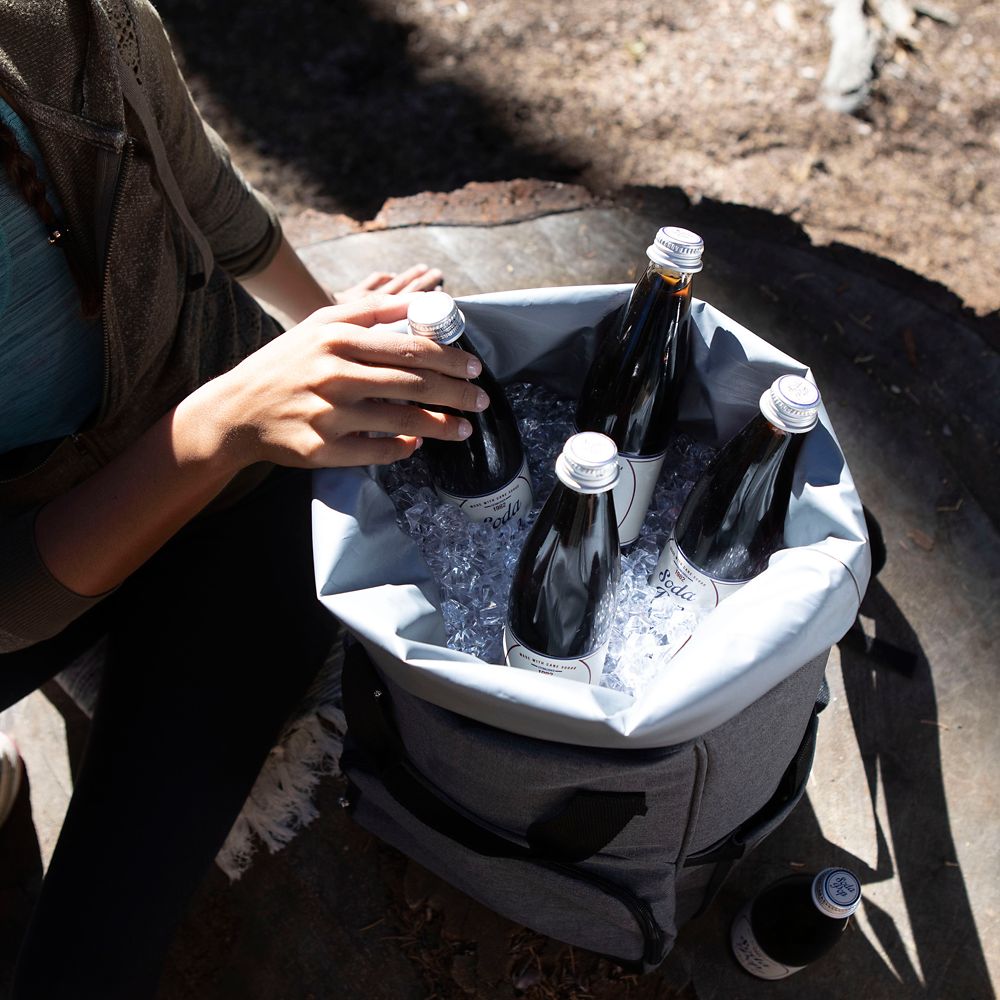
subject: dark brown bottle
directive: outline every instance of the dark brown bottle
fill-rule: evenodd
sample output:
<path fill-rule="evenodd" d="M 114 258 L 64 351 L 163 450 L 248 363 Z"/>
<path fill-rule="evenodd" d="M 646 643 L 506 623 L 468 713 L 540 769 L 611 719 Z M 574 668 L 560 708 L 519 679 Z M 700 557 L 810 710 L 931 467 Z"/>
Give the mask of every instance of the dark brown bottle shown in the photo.
<path fill-rule="evenodd" d="M 470 519 L 487 523 L 495 528 L 512 521 L 524 520 L 533 503 L 529 472 L 516 419 L 504 391 L 465 333 L 465 319 L 452 298 L 442 291 L 432 291 L 417 297 L 408 308 L 408 322 L 411 333 L 431 338 L 442 345 L 453 345 L 477 357 L 482 364 L 481 374 L 470 381 L 485 391 L 491 404 L 484 412 L 461 412 L 445 408 L 439 410 L 463 417 L 473 426 L 472 434 L 463 441 L 444 441 L 428 437 L 424 441 L 423 448 L 437 493 L 442 500 L 460 507 Z"/>
<path fill-rule="evenodd" d="M 766 568 L 771 555 L 784 545 L 784 523 L 790 498 L 795 463 L 805 434 L 817 423 L 820 395 L 814 383 L 798 375 L 781 375 L 761 397 L 759 413 L 717 453 L 688 495 L 650 581 L 661 591 L 670 594 L 678 605 L 699 613 L 710 610 Z"/>
<path fill-rule="evenodd" d="M 797 874 L 781 879 L 764 889 L 739 912 L 731 927 L 731 945 L 736 959 L 744 969 L 759 978 L 773 980 L 785 978 L 806 967 L 828 951 L 839 941 L 861 899 L 860 882 L 854 874 L 844 868 L 827 868 L 815 875 Z"/>
<path fill-rule="evenodd" d="M 615 493 L 622 549 L 626 549 L 636 541 L 663 463 L 669 437 L 676 421 L 679 398 L 689 361 L 689 336 L 692 278 L 702 267 L 703 240 L 695 234 L 677 227 L 660 228 L 647 252 L 649 264 L 633 290 L 619 327 L 600 344 L 586 376 L 576 412 L 577 429 L 605 433 L 615 441 L 622 459 L 622 475 Z"/>
<path fill-rule="evenodd" d="M 604 435 L 589 432 L 570 436 L 556 462 L 557 482 L 526 539 L 514 571 L 503 638 L 507 665 L 594 684 L 600 681 L 614 618 L 621 565 L 617 526 L 612 493 L 619 474 L 618 456 L 613 442 Z"/>

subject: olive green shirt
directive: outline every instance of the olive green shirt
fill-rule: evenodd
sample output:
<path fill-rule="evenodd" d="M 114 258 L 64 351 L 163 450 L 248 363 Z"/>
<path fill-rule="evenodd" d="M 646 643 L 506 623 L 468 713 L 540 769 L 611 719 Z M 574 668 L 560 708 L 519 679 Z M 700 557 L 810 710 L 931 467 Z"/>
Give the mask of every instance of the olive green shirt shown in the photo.
<path fill-rule="evenodd" d="M 95 418 L 75 435 L 0 456 L 0 653 L 21 648 L 56 634 L 100 599 L 74 594 L 51 577 L 35 546 L 34 521 L 39 507 L 95 472 L 200 384 L 228 369 L 280 331 L 233 279 L 263 270 L 277 252 L 282 236 L 275 209 L 234 169 L 223 141 L 202 119 L 179 72 L 162 23 L 148 0 L 0 0 L 0 91 L 32 133 L 61 206 L 72 250 L 101 291 L 103 374 L 101 403 Z M 124 97 L 119 67 L 130 69 L 141 88 L 183 201 L 179 209 L 157 167 L 149 126 Z"/>

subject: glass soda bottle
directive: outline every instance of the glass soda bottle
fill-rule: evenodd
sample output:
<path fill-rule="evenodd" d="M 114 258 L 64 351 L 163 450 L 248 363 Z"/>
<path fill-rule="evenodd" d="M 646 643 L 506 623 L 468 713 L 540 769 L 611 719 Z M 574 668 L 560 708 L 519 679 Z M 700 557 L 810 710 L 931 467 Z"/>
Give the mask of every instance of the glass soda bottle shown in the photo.
<path fill-rule="evenodd" d="M 815 961 L 837 943 L 861 900 L 861 887 L 858 878 L 847 869 L 830 867 L 814 875 L 801 873 L 778 880 L 749 901 L 737 915 L 731 927 L 730 938 L 735 958 L 745 970 L 762 979 L 773 980 L 786 978 Z"/>
<path fill-rule="evenodd" d="M 586 431 L 569 437 L 556 463 L 557 483 L 545 503 L 522 548 L 513 575 L 503 639 L 507 665 L 594 684 L 600 681 L 614 617 L 621 569 L 617 527 L 612 492 L 620 474 L 617 451 L 613 441 L 605 435 Z"/>
<path fill-rule="evenodd" d="M 620 325 L 600 345 L 585 378 L 575 417 L 578 430 L 604 432 L 616 442 L 622 461 L 622 473 L 615 495 L 622 549 L 627 549 L 636 541 L 663 464 L 668 438 L 675 424 L 681 387 L 688 365 L 692 276 L 702 269 L 703 240 L 697 235 L 679 227 L 662 227 L 647 250 L 649 264 L 631 294 Z"/>
<path fill-rule="evenodd" d="M 766 568 L 770 556 L 784 545 L 784 522 L 790 498 L 795 462 L 805 434 L 817 424 L 820 395 L 813 381 L 790 374 L 780 376 L 760 398 L 760 412 L 715 455 L 685 500 L 674 527 L 650 580 L 660 594 L 668 594 L 677 605 L 701 615 L 713 608 Z"/>
<path fill-rule="evenodd" d="M 459 507 L 472 520 L 486 523 L 495 528 L 512 521 L 522 520 L 531 509 L 533 501 L 529 471 L 517 423 L 504 391 L 465 333 L 465 318 L 451 297 L 443 291 L 431 291 L 417 297 L 408 307 L 408 323 L 411 334 L 428 337 L 443 345 L 454 345 L 475 356 L 482 362 L 482 373 L 471 381 L 489 395 L 490 405 L 484 412 L 462 412 L 445 408 L 441 411 L 466 418 L 474 429 L 465 441 L 445 441 L 426 437 L 422 448 L 427 460 L 436 491 L 441 500 Z"/>

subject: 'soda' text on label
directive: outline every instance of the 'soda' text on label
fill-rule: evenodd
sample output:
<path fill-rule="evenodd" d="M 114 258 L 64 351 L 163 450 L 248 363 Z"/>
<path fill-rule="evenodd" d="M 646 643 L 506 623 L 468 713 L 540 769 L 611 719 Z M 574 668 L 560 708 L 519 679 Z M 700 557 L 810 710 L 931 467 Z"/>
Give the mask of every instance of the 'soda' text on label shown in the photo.
<path fill-rule="evenodd" d="M 679 550 L 675 539 L 672 535 L 663 551 L 651 578 L 659 593 L 669 594 L 678 605 L 699 614 L 709 611 L 743 586 L 746 581 L 734 582 L 716 580 L 702 573 L 691 564 Z"/>
<path fill-rule="evenodd" d="M 472 520 L 486 523 L 496 529 L 507 523 L 523 519 L 532 508 L 533 498 L 526 458 L 517 476 L 504 486 L 492 493 L 474 497 L 459 497 L 438 488 L 437 492 L 442 501 L 458 506 Z"/>

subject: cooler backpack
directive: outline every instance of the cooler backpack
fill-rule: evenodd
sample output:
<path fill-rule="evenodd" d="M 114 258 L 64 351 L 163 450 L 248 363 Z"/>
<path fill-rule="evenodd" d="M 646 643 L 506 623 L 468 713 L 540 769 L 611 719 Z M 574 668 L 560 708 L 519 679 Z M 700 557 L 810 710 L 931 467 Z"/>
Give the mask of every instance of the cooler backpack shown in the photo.
<path fill-rule="evenodd" d="M 640 697 L 486 662 L 447 646 L 437 585 L 372 469 L 328 470 L 314 478 L 313 533 L 318 595 L 351 635 L 341 680 L 347 729 L 341 767 L 349 782 L 345 801 L 358 823 L 461 890 L 515 922 L 638 970 L 652 970 L 669 952 L 679 926 L 708 905 L 731 867 L 787 817 L 803 794 L 814 752 L 819 712 L 826 702 L 824 668 L 830 649 L 852 626 L 868 581 L 870 560 L 864 513 L 826 412 L 805 440 L 797 464 L 785 532 L 786 549 L 774 554 L 767 570 L 719 605 Z M 468 333 L 500 381 L 540 383 L 573 400 L 598 339 L 619 315 L 631 286 L 587 286 L 481 295 L 461 300 Z M 692 303 L 692 361 L 678 419 L 682 430 L 717 444 L 730 438 L 756 412 L 759 396 L 779 373 L 809 371 L 703 301 Z"/>

